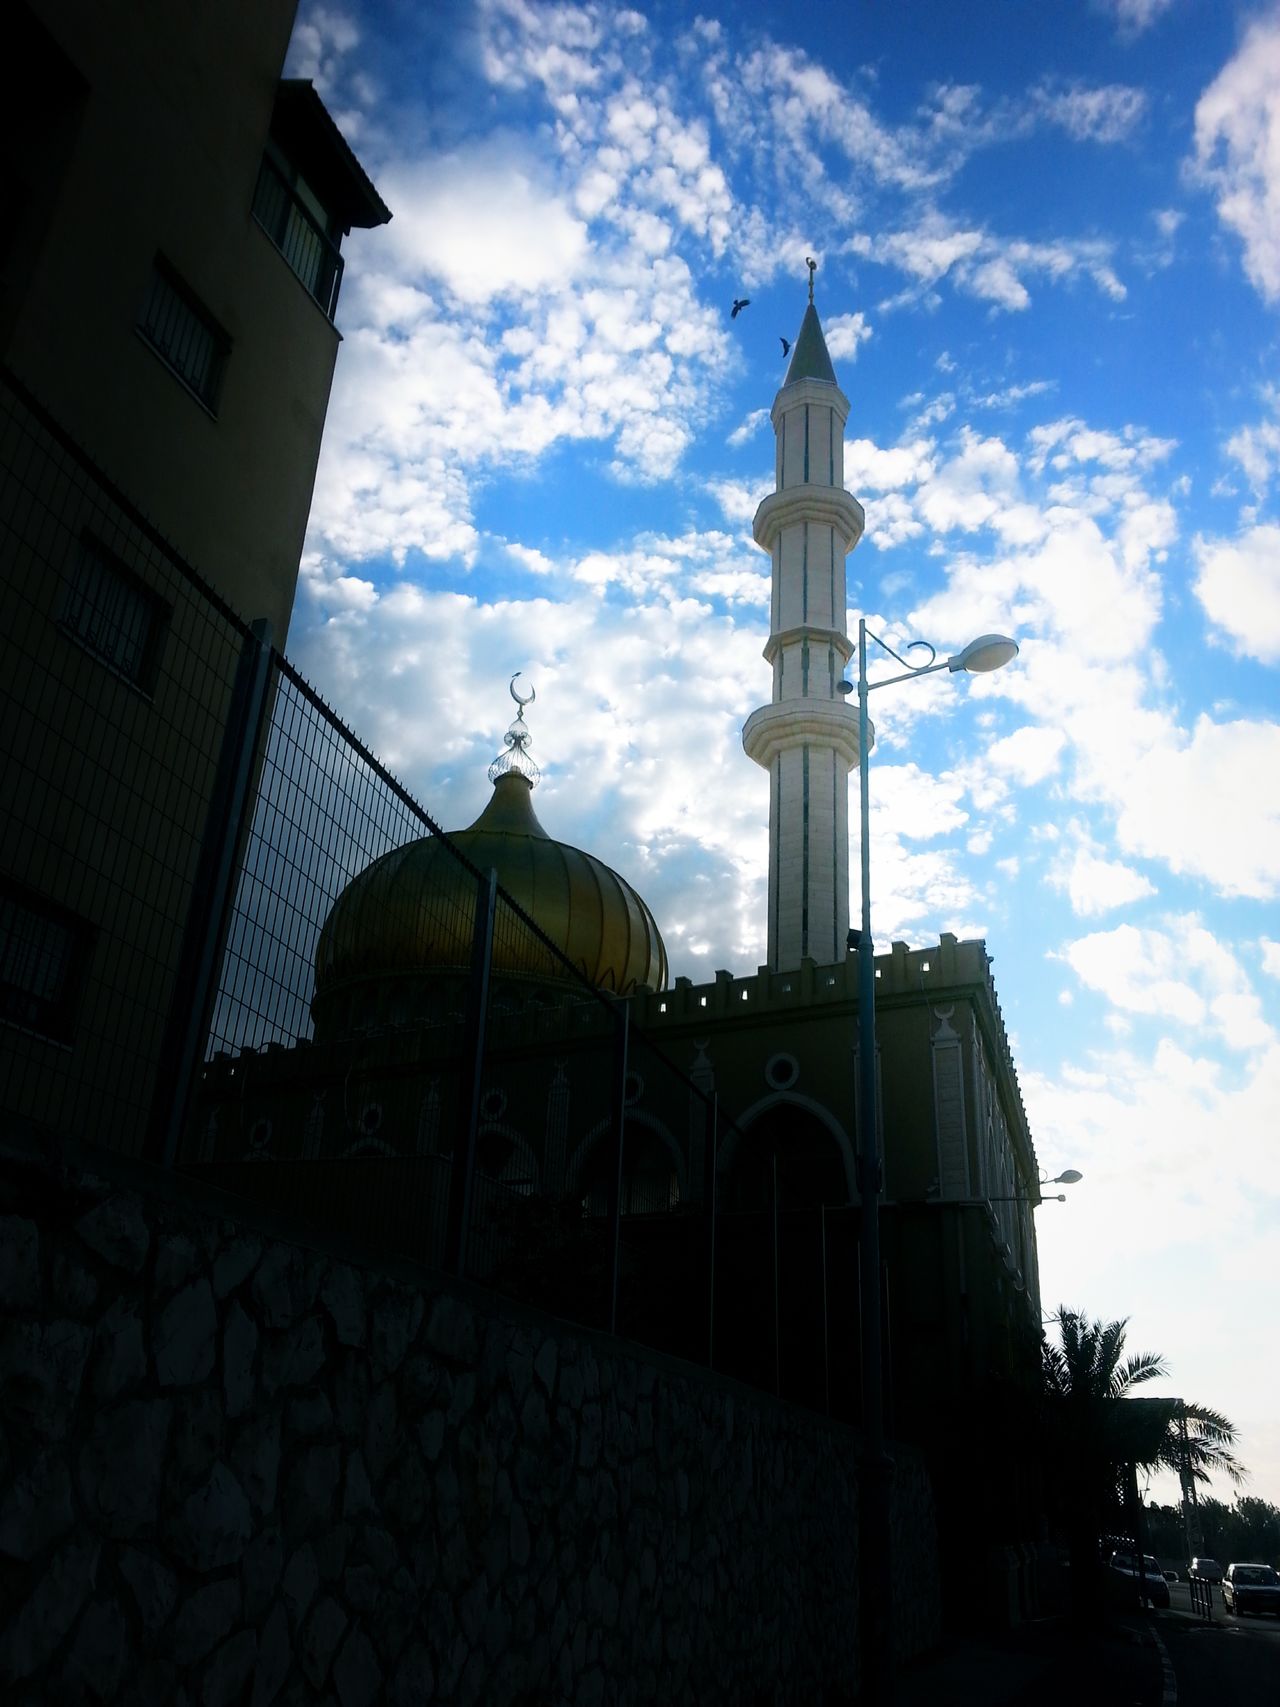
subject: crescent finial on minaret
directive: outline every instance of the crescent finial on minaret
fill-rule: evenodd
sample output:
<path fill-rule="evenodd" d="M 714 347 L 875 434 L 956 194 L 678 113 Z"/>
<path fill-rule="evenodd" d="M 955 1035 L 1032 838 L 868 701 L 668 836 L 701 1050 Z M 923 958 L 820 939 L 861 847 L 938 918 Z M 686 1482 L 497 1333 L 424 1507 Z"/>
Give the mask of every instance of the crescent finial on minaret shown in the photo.
<path fill-rule="evenodd" d="M 531 787 L 535 786 L 540 776 L 539 768 L 530 755 L 531 735 L 524 720 L 524 707 L 536 700 L 536 690 L 531 686 L 527 694 L 521 696 L 515 685 L 522 672 L 518 671 L 512 675 L 509 685 L 510 696 L 518 706 L 517 716 L 504 735 L 505 751 L 494 759 L 488 770 L 488 778 L 495 783 L 502 776 L 513 770 L 524 777 Z"/>

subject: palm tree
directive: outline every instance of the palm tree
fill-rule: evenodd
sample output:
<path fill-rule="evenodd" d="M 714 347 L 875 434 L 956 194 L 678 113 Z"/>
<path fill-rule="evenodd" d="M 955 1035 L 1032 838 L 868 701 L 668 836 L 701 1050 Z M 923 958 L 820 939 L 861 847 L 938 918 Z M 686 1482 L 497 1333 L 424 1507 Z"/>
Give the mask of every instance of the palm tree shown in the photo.
<path fill-rule="evenodd" d="M 1134 1402 L 1133 1389 L 1169 1374 L 1162 1356 L 1150 1352 L 1124 1357 L 1127 1319 L 1103 1323 L 1080 1312 L 1060 1307 L 1056 1315 L 1059 1343 L 1044 1342 L 1042 1359 L 1047 1430 L 1060 1470 L 1070 1485 L 1071 1496 L 1066 1515 L 1072 1564 L 1073 1599 L 1077 1611 L 1092 1616 L 1101 1606 L 1101 1575 L 1098 1542 L 1104 1512 L 1114 1503 L 1123 1467 L 1166 1468 L 1181 1476 L 1185 1489 L 1207 1482 L 1218 1473 L 1239 1484 L 1245 1474 L 1231 1450 L 1237 1436 L 1233 1425 L 1217 1411 L 1178 1400 Z"/>

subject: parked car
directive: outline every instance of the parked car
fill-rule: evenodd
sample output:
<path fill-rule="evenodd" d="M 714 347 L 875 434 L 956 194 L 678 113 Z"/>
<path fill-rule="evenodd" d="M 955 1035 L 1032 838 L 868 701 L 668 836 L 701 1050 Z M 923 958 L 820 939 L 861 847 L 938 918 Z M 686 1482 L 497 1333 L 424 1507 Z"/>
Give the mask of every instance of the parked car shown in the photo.
<path fill-rule="evenodd" d="M 1222 1565 L 1212 1557 L 1198 1556 L 1190 1560 L 1189 1575 L 1192 1579 L 1198 1577 L 1213 1584 L 1222 1584 L 1224 1575 Z"/>
<path fill-rule="evenodd" d="M 1259 1563 L 1233 1563 L 1226 1568 L 1222 1589 L 1224 1607 L 1238 1616 L 1252 1612 L 1280 1614 L 1280 1577 L 1270 1566 Z"/>
<path fill-rule="evenodd" d="M 1169 1586 L 1157 1559 L 1151 1555 L 1142 1555 L 1141 1595 L 1154 1606 L 1167 1609 L 1171 1605 Z M 1108 1566 L 1117 1578 L 1137 1589 L 1138 1585 L 1137 1555 L 1132 1552 L 1115 1551 L 1111 1555 Z"/>

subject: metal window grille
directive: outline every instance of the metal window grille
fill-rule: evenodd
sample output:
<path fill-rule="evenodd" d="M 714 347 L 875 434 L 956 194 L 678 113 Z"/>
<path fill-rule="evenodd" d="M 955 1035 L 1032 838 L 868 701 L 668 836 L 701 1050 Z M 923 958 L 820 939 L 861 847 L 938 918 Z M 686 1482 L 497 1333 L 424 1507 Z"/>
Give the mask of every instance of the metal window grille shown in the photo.
<path fill-rule="evenodd" d="M 159 356 L 209 410 L 215 412 L 229 344 L 223 332 L 159 257 L 152 270 L 137 328 Z"/>
<path fill-rule="evenodd" d="M 58 1042 L 70 1041 L 80 971 L 88 941 L 87 928 L 38 903 L 30 904 L 12 892 L 0 894 L 0 1018 Z"/>
<path fill-rule="evenodd" d="M 155 679 L 168 613 L 166 606 L 90 537 L 84 537 L 70 572 L 60 620 L 65 630 L 120 675 L 145 691 L 150 691 Z"/>
<path fill-rule="evenodd" d="M 334 315 L 344 266 L 339 249 L 275 161 L 264 156 L 255 193 L 252 213 L 305 287 L 330 320 Z"/>

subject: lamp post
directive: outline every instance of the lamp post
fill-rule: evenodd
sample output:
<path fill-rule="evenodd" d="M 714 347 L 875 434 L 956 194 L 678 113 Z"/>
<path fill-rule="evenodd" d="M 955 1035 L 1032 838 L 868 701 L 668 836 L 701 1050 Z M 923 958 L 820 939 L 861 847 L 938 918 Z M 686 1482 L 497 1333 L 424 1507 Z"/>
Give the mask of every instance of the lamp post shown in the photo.
<path fill-rule="evenodd" d="M 904 650 L 925 650 L 929 655 L 925 664 L 913 665 L 868 628 L 864 618 L 858 620 L 858 720 L 860 806 L 861 924 L 857 947 L 859 1096 L 858 1111 L 861 1214 L 859 1262 L 862 1309 L 862 1419 L 865 1453 L 861 1550 L 865 1563 L 862 1631 L 871 1630 L 871 1643 L 863 1641 L 863 1654 L 871 1661 L 866 1679 L 870 1700 L 886 1702 L 892 1694 L 893 1657 L 890 1486 L 891 1465 L 885 1442 L 880 1239 L 879 1223 L 882 1175 L 877 1118 L 874 951 L 872 934 L 869 844 L 869 751 L 871 736 L 868 702 L 870 691 L 940 671 L 986 673 L 1005 665 L 1017 655 L 1018 643 L 1007 637 L 987 634 L 969 643 L 959 654 L 938 662 L 935 647 L 924 641 L 910 642 Z M 867 674 L 868 639 L 904 667 L 902 673 L 870 683 Z M 839 691 L 851 693 L 854 685 L 841 681 Z"/>

